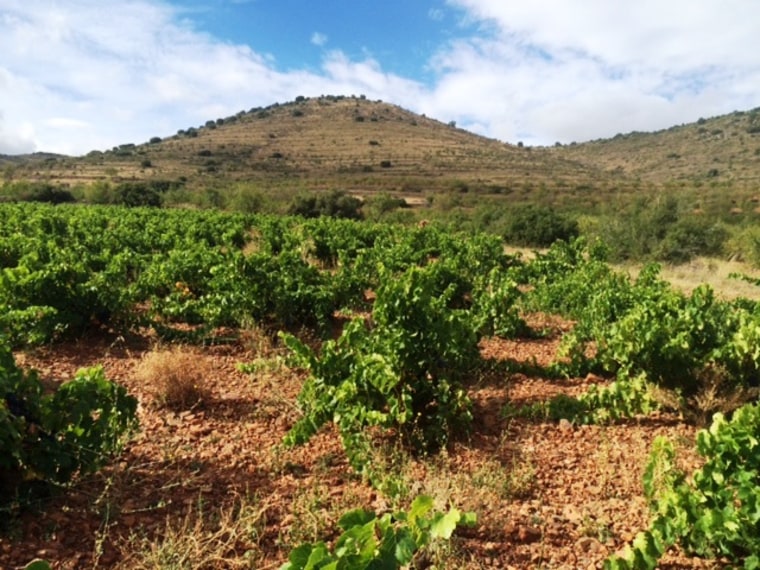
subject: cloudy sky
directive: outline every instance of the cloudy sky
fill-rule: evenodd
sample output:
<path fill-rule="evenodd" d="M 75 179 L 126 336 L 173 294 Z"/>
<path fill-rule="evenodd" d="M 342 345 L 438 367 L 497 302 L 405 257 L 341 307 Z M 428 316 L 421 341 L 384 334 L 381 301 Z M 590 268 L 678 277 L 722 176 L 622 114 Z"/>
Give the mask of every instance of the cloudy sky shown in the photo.
<path fill-rule="evenodd" d="M 384 100 L 503 141 L 542 144 L 588 140 L 636 130 L 653 130 L 760 105 L 760 0 L 747 0 L 269 0 L 0 0 L 0 154 L 48 151 L 77 155 L 130 142 L 138 143 L 254 107 L 293 100 L 297 95 L 354 94 Z"/>

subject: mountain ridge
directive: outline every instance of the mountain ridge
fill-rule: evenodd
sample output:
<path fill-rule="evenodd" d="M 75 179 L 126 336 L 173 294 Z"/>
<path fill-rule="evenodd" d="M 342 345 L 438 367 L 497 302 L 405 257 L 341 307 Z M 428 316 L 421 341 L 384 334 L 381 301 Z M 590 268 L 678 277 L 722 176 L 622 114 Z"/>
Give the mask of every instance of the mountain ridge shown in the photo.
<path fill-rule="evenodd" d="M 219 188 L 242 183 L 272 190 L 317 191 L 337 188 L 356 193 L 476 192 L 506 196 L 517 201 L 530 201 L 538 195 L 558 203 L 594 201 L 646 191 L 718 189 L 736 194 L 736 201 L 747 200 L 760 184 L 760 108 L 707 119 L 650 133 L 634 132 L 607 139 L 549 147 L 531 147 L 491 139 L 387 103 L 354 96 L 323 96 L 314 98 L 298 97 L 295 101 L 250 109 L 163 137 L 154 137 L 144 143 L 127 143 L 106 151 L 93 151 L 82 157 L 64 157 L 43 153 L 35 159 L 5 160 L 5 181 L 34 180 L 69 186 L 141 180 L 180 180 L 188 189 Z"/>

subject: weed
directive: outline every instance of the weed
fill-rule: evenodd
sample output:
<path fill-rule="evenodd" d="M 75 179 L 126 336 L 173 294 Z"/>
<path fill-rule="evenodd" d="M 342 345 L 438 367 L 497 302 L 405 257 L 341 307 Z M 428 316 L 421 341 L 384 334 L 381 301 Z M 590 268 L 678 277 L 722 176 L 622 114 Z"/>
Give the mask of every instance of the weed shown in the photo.
<path fill-rule="evenodd" d="M 697 374 L 695 380 L 697 387 L 696 393 L 688 398 L 683 397 L 675 391 L 660 387 L 656 390 L 655 395 L 662 405 L 679 411 L 687 420 L 696 425 L 702 427 L 709 425 L 715 413 L 729 414 L 744 405 L 757 399 L 759 393 L 758 389 L 742 386 L 730 381 L 728 372 L 724 368 L 715 366 L 708 366 Z"/>
<path fill-rule="evenodd" d="M 593 538 L 597 540 L 602 544 L 607 543 L 610 539 L 614 538 L 614 534 L 608 522 L 602 519 L 597 519 L 588 515 L 585 515 L 580 524 L 579 533 L 583 536 Z"/>
<path fill-rule="evenodd" d="M 140 363 L 136 372 L 137 377 L 151 387 L 158 406 L 163 406 L 176 411 L 191 409 L 208 403 L 210 396 L 208 389 L 204 387 L 205 380 L 209 375 L 211 371 L 205 360 L 196 353 L 180 346 L 166 350 L 157 349 L 146 354 Z"/>
<path fill-rule="evenodd" d="M 411 472 L 412 465 L 409 453 L 397 442 L 393 443 L 389 443 L 373 446 L 371 462 L 372 467 L 368 476 L 371 482 L 394 506 L 398 506 L 409 498 L 413 484 L 413 476 Z"/>
<path fill-rule="evenodd" d="M 524 499 L 532 497 L 535 489 L 535 468 L 530 460 L 517 457 L 508 466 L 497 460 L 487 460 L 472 474 L 471 479 L 473 485 L 494 493 L 501 499 L 505 500 Z"/>
<path fill-rule="evenodd" d="M 267 360 L 276 356 L 275 342 L 270 332 L 260 325 L 253 323 L 243 325 L 239 334 L 239 340 L 241 345 L 255 354 L 258 360 Z"/>
<path fill-rule="evenodd" d="M 288 544 L 300 544 L 306 542 L 316 542 L 329 537 L 342 512 L 355 505 L 361 500 L 352 492 L 336 495 L 331 494 L 331 489 L 325 484 L 314 485 L 309 483 L 298 488 L 292 498 L 290 512 L 286 519 L 290 521 L 289 528 L 281 540 Z"/>
<path fill-rule="evenodd" d="M 232 506 L 204 514 L 203 500 L 199 500 L 196 508 L 191 510 L 179 521 L 167 520 L 160 537 L 150 537 L 133 533 L 127 540 L 122 551 L 128 554 L 118 567 L 139 570 L 154 570 L 159 568 L 184 569 L 207 568 L 254 568 L 263 561 L 258 543 L 266 522 L 267 505 L 249 497 L 238 499 Z"/>

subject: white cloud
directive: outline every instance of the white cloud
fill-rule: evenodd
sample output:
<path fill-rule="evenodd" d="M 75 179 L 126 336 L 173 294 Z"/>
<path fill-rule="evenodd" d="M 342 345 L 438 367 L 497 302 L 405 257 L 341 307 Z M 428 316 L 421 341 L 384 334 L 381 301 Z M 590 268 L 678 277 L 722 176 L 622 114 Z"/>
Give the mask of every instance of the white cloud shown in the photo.
<path fill-rule="evenodd" d="M 330 52 L 321 71 L 279 72 L 270 58 L 252 51 L 248 46 L 226 43 L 194 30 L 171 5 L 149 0 L 127 0 L 104 8 L 100 0 L 68 0 L 65 7 L 42 0 L 3 0 L 7 4 L 0 15 L 0 107 L 6 119 L 0 124 L 0 152 L 24 152 L 39 150 L 78 154 L 127 142 L 142 142 L 153 136 L 165 136 L 185 128 L 260 105 L 291 100 L 300 94 L 362 93 L 391 100 L 410 100 L 393 92 L 416 84 L 384 73 L 376 61 L 351 62 L 339 52 Z"/>
<path fill-rule="evenodd" d="M 359 62 L 352 61 L 340 51 L 334 51 L 329 53 L 323 65 L 329 84 L 340 92 L 346 93 L 363 94 L 372 99 L 384 99 L 405 106 L 416 107 L 426 94 L 421 84 L 383 71 L 380 64 L 376 60 L 369 58 Z"/>
<path fill-rule="evenodd" d="M 63 117 L 55 117 L 48 119 L 45 123 L 46 125 L 54 128 L 71 129 L 83 129 L 91 127 L 90 123 L 78 119 Z"/>
<path fill-rule="evenodd" d="M 101 0 L 3 0 L 0 15 L 0 154 L 41 150 L 78 154 L 127 142 L 140 142 L 256 106 L 291 100 L 297 95 L 362 94 L 391 102 L 502 140 L 541 144 L 587 140 L 633 130 L 649 130 L 759 105 L 757 87 L 760 83 L 760 37 L 756 33 L 760 4 L 753 0 L 670 0 L 666 4 L 658 0 L 533 0 L 521 3 L 498 0 L 447 0 L 462 14 L 467 25 L 457 31 L 457 39 L 441 47 L 429 64 L 429 85 L 385 71 L 381 62 L 369 55 L 353 60 L 337 49 L 326 53 L 320 70 L 278 71 L 274 58 L 196 31 L 183 13 L 164 0 L 126 0 L 103 7 Z M 317 31 L 311 38 L 316 45 L 325 45 L 328 38 Z"/>
<path fill-rule="evenodd" d="M 435 91 L 431 111 L 454 113 L 459 109 L 460 125 L 486 125 L 483 133 L 512 141 L 519 137 L 531 143 L 550 144 L 554 141 L 586 140 L 634 130 L 653 130 L 759 104 L 756 87 L 760 82 L 760 61 L 756 56 L 760 48 L 755 22 L 760 21 L 760 5 L 752 0 L 703 0 L 697 3 L 683 0 L 642 0 L 635 2 L 600 0 L 533 0 L 529 2 L 503 2 L 499 0 L 449 0 L 449 4 L 465 9 L 468 24 L 480 24 L 478 36 L 456 42 L 440 52 L 434 63 L 441 79 Z"/>
<path fill-rule="evenodd" d="M 321 47 L 325 45 L 328 41 L 328 36 L 322 33 L 318 32 L 314 32 L 311 37 L 311 43 L 317 46 Z"/>
<path fill-rule="evenodd" d="M 9 155 L 29 153 L 35 151 L 37 147 L 34 135 L 33 127 L 27 122 L 23 122 L 18 125 L 12 130 L 8 130 L 5 124 L 4 116 L 0 112 L 0 154 L 5 154 Z"/>

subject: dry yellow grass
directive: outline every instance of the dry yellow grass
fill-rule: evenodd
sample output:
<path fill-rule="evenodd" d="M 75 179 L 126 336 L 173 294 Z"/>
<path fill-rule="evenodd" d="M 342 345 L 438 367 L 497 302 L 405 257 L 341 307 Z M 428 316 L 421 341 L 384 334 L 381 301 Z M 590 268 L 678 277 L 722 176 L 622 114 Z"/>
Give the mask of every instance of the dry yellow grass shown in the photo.
<path fill-rule="evenodd" d="M 136 377 L 148 386 L 153 394 L 157 404 L 173 410 L 187 410 L 205 404 L 210 397 L 208 389 L 204 387 L 205 380 L 209 374 L 209 366 L 202 356 L 190 349 L 181 347 L 173 347 L 168 349 L 157 349 L 147 353 L 142 359 L 136 371 Z"/>
<path fill-rule="evenodd" d="M 238 504 L 206 513 L 200 503 L 195 510 L 190 510 L 181 520 L 175 521 L 167 519 L 164 530 L 154 537 L 142 536 L 136 531 L 122 547 L 124 558 L 116 568 L 135 570 L 156 570 L 172 568 L 218 568 L 237 569 L 263 567 L 264 559 L 258 547 L 257 542 L 266 524 L 266 504 L 259 504 L 248 499 L 241 499 Z M 241 548 L 245 551 L 241 557 Z"/>
<path fill-rule="evenodd" d="M 678 289 L 685 292 L 690 292 L 701 284 L 708 284 L 722 299 L 733 299 L 742 297 L 755 300 L 760 300 L 760 287 L 751 284 L 731 277 L 732 274 L 743 274 L 760 279 L 760 270 L 756 269 L 745 263 L 734 261 L 729 261 L 712 258 L 699 257 L 686 264 L 680 265 L 663 265 L 661 273 L 662 277 Z M 621 268 L 633 276 L 639 275 L 642 265 L 622 266 Z"/>

